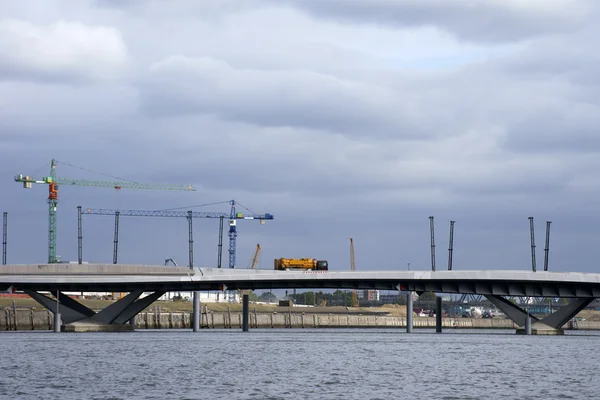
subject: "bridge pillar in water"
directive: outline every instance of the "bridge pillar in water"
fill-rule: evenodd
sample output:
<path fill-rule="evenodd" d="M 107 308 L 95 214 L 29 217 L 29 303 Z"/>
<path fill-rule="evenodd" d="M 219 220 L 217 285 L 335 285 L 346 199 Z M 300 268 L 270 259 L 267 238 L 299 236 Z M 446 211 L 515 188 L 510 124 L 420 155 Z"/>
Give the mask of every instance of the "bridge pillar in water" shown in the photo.
<path fill-rule="evenodd" d="M 438 296 L 436 298 L 436 332 L 441 334 L 442 330 L 442 298 Z"/>
<path fill-rule="evenodd" d="M 412 291 L 408 291 L 410 292 L 407 292 L 407 300 L 406 302 L 407 306 L 406 325 L 406 329 L 407 333 L 412 333 L 413 329 L 413 304 Z"/>
<path fill-rule="evenodd" d="M 193 295 L 193 332 L 198 332 L 200 328 L 200 292 L 194 290 Z"/>
<path fill-rule="evenodd" d="M 525 321 L 525 326 L 524 331 L 525 335 L 530 335 L 532 334 L 531 317 L 529 314 L 528 312 Z"/>
<path fill-rule="evenodd" d="M 242 328 L 243 332 L 248 332 L 249 330 L 249 295 L 245 292 L 242 297 L 243 301 L 242 316 Z"/>
<path fill-rule="evenodd" d="M 54 315 L 54 332 L 59 333 L 61 332 L 61 325 L 62 323 L 61 318 L 61 314 L 57 312 L 55 312 Z"/>

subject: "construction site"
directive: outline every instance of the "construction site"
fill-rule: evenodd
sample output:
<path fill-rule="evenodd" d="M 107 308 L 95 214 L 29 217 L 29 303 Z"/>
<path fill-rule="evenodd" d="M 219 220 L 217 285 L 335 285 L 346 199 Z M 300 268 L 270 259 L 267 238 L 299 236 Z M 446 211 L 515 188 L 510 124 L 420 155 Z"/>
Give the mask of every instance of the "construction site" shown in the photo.
<path fill-rule="evenodd" d="M 83 216 L 113 216 L 114 228 L 112 262 L 117 265 L 119 258 L 119 230 L 121 217 L 185 218 L 188 223 L 188 242 L 187 267 L 194 268 L 194 252 L 193 219 L 210 218 L 219 220 L 217 255 L 217 268 L 240 268 L 236 251 L 236 243 L 238 235 L 238 223 L 243 220 L 257 221 L 261 224 L 275 219 L 272 213 L 255 213 L 234 200 L 221 202 L 229 205 L 229 212 L 194 211 L 192 206 L 183 212 L 182 207 L 159 210 L 117 209 L 77 207 L 78 235 L 78 260 L 62 261 L 57 254 L 57 221 L 60 186 L 82 186 L 111 188 L 118 191 L 124 189 L 180 191 L 195 191 L 193 185 L 149 184 L 120 180 L 116 181 L 60 178 L 56 173 L 57 160 L 52 160 L 50 164 L 50 175 L 39 178 L 18 174 L 14 180 L 29 189 L 38 184 L 48 186 L 48 264 L 56 263 L 87 264 L 83 257 Z M 406 317 L 405 307 L 407 292 L 381 293 L 377 290 L 340 290 L 314 293 L 308 290 L 298 294 L 295 290 L 277 294 L 271 292 L 251 293 L 250 300 L 254 305 L 255 319 L 258 314 L 277 315 L 345 315 L 399 318 Z M 446 318 L 503 319 L 501 313 L 481 296 L 470 295 L 444 297 L 444 313 Z M 231 313 L 240 313 L 240 292 L 223 289 L 219 291 L 199 293 L 205 315 L 228 313 L 231 326 Z M 18 310 L 36 312 L 37 304 L 25 294 L 3 294 L 0 298 L 0 307 L 5 307 L 4 327 L 16 326 Z M 309 256 L 300 258 L 281 257 L 273 259 L 273 270 L 296 270 L 327 272 L 330 267 L 327 259 L 313 258 Z M 154 306 L 149 307 L 156 315 L 158 306 L 165 313 L 185 315 L 191 308 L 192 292 L 169 292 L 158 299 Z M 559 298 L 541 298 L 519 297 L 508 299 L 522 305 L 533 314 L 544 315 L 563 305 Z M 82 293 L 67 293 L 85 302 L 91 307 L 105 307 L 106 303 L 123 298 L 127 293 Z M 435 293 L 415 293 L 413 313 L 418 317 L 430 318 L 434 309 Z M 431 270 L 436 272 L 436 252 L 434 216 L 429 216 L 431 259 Z M 454 233 L 455 221 L 449 221 L 447 270 L 453 270 Z M 3 233 L 2 264 L 7 265 L 8 243 L 8 213 L 3 211 Z M 532 271 L 536 271 L 536 249 L 533 217 L 529 217 L 529 223 Z M 548 271 L 551 221 L 546 221 L 546 228 L 543 271 Z M 241 268 L 258 269 L 262 246 L 257 244 L 254 252 L 249 258 L 249 263 Z M 349 271 L 356 271 L 355 242 L 349 237 Z M 228 255 L 226 265 L 222 265 L 225 220 L 228 221 Z M 596 301 L 587 308 L 587 321 L 600 320 L 593 311 L 600 308 Z M 164 265 L 179 266 L 175 258 L 164 258 Z M 352 326 L 379 326 L 377 322 L 357 322 Z M 401 320 L 389 322 L 390 326 L 402 325 Z M 313 325 L 325 326 L 314 319 Z M 222 325 L 226 325 L 227 317 L 222 317 Z"/>

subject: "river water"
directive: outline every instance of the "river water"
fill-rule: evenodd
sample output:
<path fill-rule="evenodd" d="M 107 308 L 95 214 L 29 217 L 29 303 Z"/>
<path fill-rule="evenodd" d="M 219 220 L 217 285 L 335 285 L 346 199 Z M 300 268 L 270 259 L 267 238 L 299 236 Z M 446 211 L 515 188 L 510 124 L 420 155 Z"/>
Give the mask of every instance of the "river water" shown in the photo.
<path fill-rule="evenodd" d="M 446 331 L 441 335 L 429 330 L 417 330 L 411 335 L 397 329 L 269 330 L 244 332 L 238 330 L 172 331 L 142 331 L 126 333 L 98 333 L 0 332 L 0 398 L 39 399 L 388 399 L 594 399 L 600 396 L 600 383 L 598 379 L 600 332 L 568 332 L 564 337 L 516 336 L 513 330 L 494 331 Z"/>

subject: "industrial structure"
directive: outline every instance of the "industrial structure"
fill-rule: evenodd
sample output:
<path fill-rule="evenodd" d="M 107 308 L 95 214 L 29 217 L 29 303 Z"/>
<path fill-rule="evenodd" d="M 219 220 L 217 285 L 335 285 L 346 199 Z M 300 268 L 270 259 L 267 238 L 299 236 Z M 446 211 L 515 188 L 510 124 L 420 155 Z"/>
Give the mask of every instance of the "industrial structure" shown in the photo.
<path fill-rule="evenodd" d="M 454 231 L 455 221 L 451 219 L 450 224 L 449 242 L 448 251 L 448 270 L 451 271 L 453 267 L 454 238 Z M 430 236 L 431 258 L 432 271 L 435 271 L 435 244 L 434 221 L 434 216 L 429 216 L 430 226 Z M 461 294 L 459 302 L 462 303 L 480 303 L 483 299 L 483 295 L 473 294 Z"/>
<path fill-rule="evenodd" d="M 58 194 L 59 185 L 102 187 L 109 187 L 118 190 L 123 188 L 155 190 L 173 190 L 196 191 L 191 185 L 153 184 L 142 183 L 127 181 L 112 181 L 58 178 L 56 176 L 56 164 L 59 162 L 53 159 L 51 162 L 50 175 L 39 179 L 33 178 L 29 176 L 19 175 L 15 176 L 15 181 L 22 183 L 24 188 L 32 188 L 33 184 L 41 184 L 48 185 L 49 193 L 47 202 L 49 206 L 48 253 L 48 263 L 55 263 L 59 261 L 56 254 L 56 233 Z"/>
<path fill-rule="evenodd" d="M 534 217 L 528 217 L 530 225 L 531 257 L 532 267 L 532 271 L 536 273 L 536 251 L 534 227 Z M 544 271 L 548 271 L 549 255 L 549 249 L 550 231 L 551 221 L 546 221 L 546 234 L 545 238 L 544 259 Z"/>
<path fill-rule="evenodd" d="M 354 243 L 353 238 L 350 238 L 350 268 L 352 272 L 356 271 L 355 258 Z M 352 304 L 353 307 L 357 307 L 359 304 L 359 297 L 356 290 L 357 289 L 353 289 L 351 294 Z"/>
<path fill-rule="evenodd" d="M 118 221 L 119 216 L 154 217 L 196 218 L 218 218 L 220 222 L 218 253 L 218 263 L 217 268 L 221 267 L 222 244 L 223 226 L 223 220 L 229 217 L 229 268 L 236 268 L 236 245 L 237 231 L 236 224 L 237 220 L 258 220 L 260 224 L 264 224 L 266 220 L 273 220 L 274 216 L 270 213 L 258 214 L 252 213 L 246 214 L 241 212 L 237 212 L 235 207 L 236 201 L 230 199 L 231 210 L 230 214 L 219 212 L 172 211 L 172 210 L 153 211 L 147 210 L 131 210 L 99 209 L 87 208 L 83 213 L 86 215 L 115 215 L 115 240 L 117 240 L 118 225 Z"/>
<path fill-rule="evenodd" d="M 436 271 L 435 262 L 435 248 L 434 227 L 434 217 L 430 215 L 429 219 L 430 223 L 430 236 L 431 256 L 431 263 L 432 271 Z"/>
<path fill-rule="evenodd" d="M 452 270 L 453 257 L 454 237 L 454 227 L 455 221 L 450 221 L 449 245 L 448 252 L 449 252 L 448 259 L 448 270 Z"/>
<path fill-rule="evenodd" d="M 2 265 L 6 265 L 7 259 L 7 228 L 8 214 L 7 212 L 3 212 L 3 239 L 2 246 L 3 244 L 2 251 Z"/>
<path fill-rule="evenodd" d="M 260 256 L 261 248 L 260 244 L 257 244 L 257 247 L 251 261 L 249 268 L 252 269 L 256 269 L 258 265 Z"/>
<path fill-rule="evenodd" d="M 532 217 L 528 217 L 530 224 L 530 230 L 531 250 L 531 255 L 532 271 L 536 273 L 536 254 L 535 249 L 536 245 L 535 245 L 534 224 L 534 218 Z"/>
<path fill-rule="evenodd" d="M 537 271 L 536 258 L 535 230 L 534 227 L 534 217 L 528 217 L 529 222 L 531 254 L 531 264 L 533 273 Z M 548 271 L 549 265 L 549 251 L 550 229 L 551 221 L 546 221 L 546 230 L 544 254 L 544 272 Z M 535 306 L 538 305 L 544 305 L 548 303 L 548 299 L 544 298 L 536 298 L 519 296 L 519 303 L 529 305 Z M 555 298 L 550 300 L 551 303 L 558 300 Z"/>
<path fill-rule="evenodd" d="M 550 228 L 551 222 L 552 221 L 547 221 L 546 224 L 546 239 L 544 253 L 545 251 L 544 266 L 544 271 L 548 271 L 549 253 Z"/>

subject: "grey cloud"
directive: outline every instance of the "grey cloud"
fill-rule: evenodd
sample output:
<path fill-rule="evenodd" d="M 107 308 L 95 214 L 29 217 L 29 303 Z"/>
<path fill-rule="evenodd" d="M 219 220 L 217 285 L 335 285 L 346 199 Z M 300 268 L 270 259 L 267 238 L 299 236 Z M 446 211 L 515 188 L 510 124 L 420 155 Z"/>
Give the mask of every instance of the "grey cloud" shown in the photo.
<path fill-rule="evenodd" d="M 148 78 L 140 84 L 141 101 L 144 108 L 152 115 L 204 114 L 217 116 L 226 120 L 239 121 L 269 127 L 300 127 L 341 132 L 354 136 L 419 138 L 424 139 L 431 135 L 421 123 L 426 124 L 427 114 L 411 106 L 410 95 L 402 97 L 384 88 L 355 82 L 343 81 L 333 76 L 302 70 L 273 71 L 236 69 L 221 61 L 205 58 L 191 58 L 176 56 L 154 65 Z"/>
<path fill-rule="evenodd" d="M 228 15 L 236 14 L 255 9 L 264 6 L 260 0 L 225 0 L 211 1 L 179 0 L 175 2 L 170 2 L 165 8 L 165 2 L 162 0 L 91 0 L 93 5 L 101 9 L 104 8 L 122 10 L 132 13 L 149 17 L 167 20 L 171 18 L 214 21 Z"/>
<path fill-rule="evenodd" d="M 489 207 L 513 211 L 542 195 L 561 195 L 571 176 L 570 167 L 549 165 L 544 160 L 521 161 L 512 157 L 500 157 L 484 166 L 481 161 L 466 162 L 461 154 L 444 156 L 440 161 L 440 165 L 429 171 L 420 171 L 417 163 L 407 161 L 404 168 L 394 165 L 395 160 L 384 161 L 379 152 L 363 154 L 365 159 L 356 158 L 351 165 L 335 160 L 335 153 L 348 153 L 347 145 L 327 147 L 325 138 L 311 150 L 304 149 L 304 140 L 294 144 L 301 149 L 295 153 L 288 153 L 276 143 L 270 143 L 261 130 L 251 130 L 245 133 L 252 138 L 247 141 L 241 137 L 232 137 L 217 143 L 208 137 L 189 141 L 185 150 L 178 147 L 184 137 L 172 136 L 172 143 L 164 143 L 161 154 L 152 154 L 158 166 L 169 165 L 168 169 L 155 168 L 141 173 L 146 180 L 170 181 L 176 177 L 179 181 L 196 183 L 202 193 L 209 193 L 215 199 L 250 198 L 270 204 L 284 203 L 294 209 L 326 210 L 332 202 L 337 203 L 342 197 L 344 205 L 338 205 L 334 215 L 353 207 L 369 209 L 374 207 L 384 209 L 393 204 L 410 207 L 415 202 L 432 207 Z M 197 120 L 194 124 L 199 131 L 227 130 L 221 127 L 200 124 Z M 144 147 L 137 148 L 144 154 Z M 312 141 L 309 135 L 305 141 Z M 254 140 L 258 145 L 251 145 Z"/>
<path fill-rule="evenodd" d="M 0 170 L 5 171 L 5 200 L 2 207 L 11 213 L 11 262 L 37 262 L 46 258 L 47 208 L 44 186 L 27 192 L 11 179 L 17 173 L 46 175 L 50 157 L 84 167 L 81 171 L 60 164 L 59 176 L 104 179 L 117 176 L 142 182 L 193 184 L 198 192 L 122 191 L 94 188 L 62 188 L 59 213 L 59 249 L 65 258 L 76 258 L 76 206 L 142 209 L 154 209 L 210 203 L 234 198 L 255 211 L 275 213 L 277 219 L 266 226 L 247 224 L 240 228 L 238 259 L 247 259 L 258 241 L 263 245 L 265 259 L 290 255 L 327 257 L 336 270 L 348 268 L 348 236 L 356 237 L 359 269 L 415 268 L 428 269 L 428 215 L 436 215 L 436 239 L 447 240 L 448 219 L 457 219 L 455 268 L 528 268 L 528 215 L 536 216 L 538 235 L 546 219 L 554 220 L 551 266 L 557 270 L 594 270 L 593 258 L 598 190 L 595 130 L 598 100 L 592 29 L 588 25 L 575 35 L 564 36 L 571 14 L 556 25 L 552 17 L 525 29 L 518 13 L 490 2 L 460 16 L 478 21 L 460 26 L 458 12 L 443 17 L 440 2 L 427 3 L 389 2 L 388 7 L 403 7 L 413 13 L 380 15 L 387 40 L 398 33 L 387 26 L 440 25 L 465 37 L 479 29 L 497 27 L 502 21 L 514 33 L 481 32 L 481 40 L 524 38 L 547 32 L 545 22 L 560 39 L 528 39 L 526 45 L 510 46 L 466 66 L 406 73 L 403 65 L 390 65 L 374 56 L 362 65 L 364 49 L 356 52 L 352 41 L 337 37 L 332 48 L 351 49 L 330 57 L 348 60 L 330 67 L 328 47 L 320 53 L 295 35 L 297 55 L 286 59 L 286 29 L 281 28 L 281 42 L 264 53 L 265 61 L 245 58 L 254 49 L 241 40 L 235 24 L 214 24 L 212 13 L 202 15 L 212 30 L 222 32 L 223 43 L 200 33 L 192 1 L 178 8 L 152 1 L 147 8 L 81 9 L 73 15 L 87 25 L 113 26 L 122 33 L 143 78 L 122 87 L 89 85 L 48 85 L 58 79 L 35 68 L 23 68 L 23 76 L 5 75 L 0 90 Z M 159 263 L 167 257 L 186 260 L 186 220 L 126 219 L 123 224 L 123 262 Z M 85 219 L 85 258 L 110 262 L 113 219 Z M 197 264 L 215 263 L 217 226 L 214 221 L 195 221 Z M 315 12 L 332 19 L 337 12 L 349 15 L 343 22 L 349 31 L 357 27 L 349 20 L 358 3 L 348 3 L 348 7 Z M 249 14 L 244 26 L 262 25 L 274 14 L 286 19 L 297 12 Z M 332 31 L 317 17 L 309 23 L 327 42 Z M 165 36 L 158 45 L 162 23 L 176 30 L 180 36 Z M 373 1 L 363 20 L 374 21 L 380 1 Z M 148 73 L 146 60 L 160 60 L 178 52 L 184 55 L 158 63 Z M 371 30 L 355 29 L 375 46 L 379 44 Z M 202 43 L 209 40 L 227 44 L 221 53 Z M 76 70 L 67 68 L 59 73 L 67 83 Z M 15 84 L 6 80 L 20 80 L 35 74 L 35 82 Z M 297 67 L 302 58 L 316 55 L 325 61 L 308 60 Z M 505 13 L 491 13 L 487 7 L 502 7 Z M 228 210 L 220 205 L 203 208 L 210 211 Z M 402 32 L 402 40 L 411 40 L 411 30 Z M 320 7 L 309 1 L 296 7 Z M 372 53 L 382 54 L 389 44 Z"/>
<path fill-rule="evenodd" d="M 412 0 L 372 0 L 368 1 L 350 0 L 335 1 L 331 0 L 277 0 L 277 4 L 284 2 L 305 11 L 318 18 L 326 18 L 341 21 L 345 23 L 359 23 L 380 24 L 399 28 L 408 27 L 431 26 L 438 27 L 447 31 L 466 41 L 491 43 L 520 40 L 539 35 L 553 34 L 559 30 L 564 32 L 577 29 L 580 23 L 586 19 L 591 3 L 584 1 L 571 1 L 549 2 L 533 1 L 528 4 L 509 1 L 487 1 L 475 2 L 464 0 L 450 2 L 443 0 L 428 1 Z"/>
<path fill-rule="evenodd" d="M 600 120 L 599 116 L 600 107 L 593 105 L 561 104 L 554 107 L 545 108 L 529 116 L 511 128 L 510 135 L 503 144 L 506 149 L 523 153 L 542 153 L 549 155 L 560 153 L 573 153 L 577 154 L 592 153 L 600 153 Z"/>
<path fill-rule="evenodd" d="M 598 72 L 600 68 L 600 57 L 596 51 L 590 51 L 596 44 L 595 38 L 600 34 L 599 28 L 585 26 L 579 31 L 571 35 L 564 35 L 547 38 L 541 38 L 533 41 L 519 50 L 496 61 L 490 68 L 494 73 L 504 75 L 516 80 L 537 84 L 540 88 L 540 92 L 562 85 L 561 96 L 552 95 L 541 101 L 540 106 L 545 108 L 554 118 L 561 114 L 569 114 L 573 112 L 572 108 L 580 109 L 587 106 L 600 104 L 600 81 Z M 566 104 L 570 102 L 575 103 L 575 107 Z"/>

